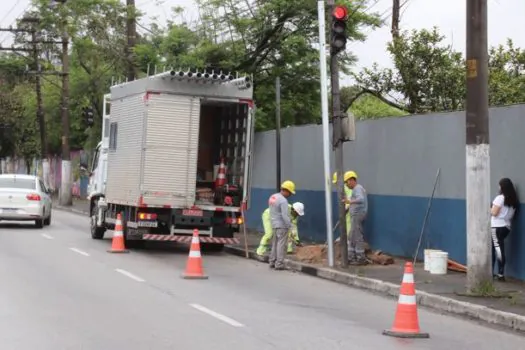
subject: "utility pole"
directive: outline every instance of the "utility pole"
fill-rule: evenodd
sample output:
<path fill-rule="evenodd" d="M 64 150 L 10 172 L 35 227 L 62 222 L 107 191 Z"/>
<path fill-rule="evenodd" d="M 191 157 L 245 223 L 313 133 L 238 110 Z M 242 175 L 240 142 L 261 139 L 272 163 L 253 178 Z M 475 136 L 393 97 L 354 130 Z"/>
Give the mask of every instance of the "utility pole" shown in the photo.
<path fill-rule="evenodd" d="M 60 12 L 61 16 L 62 46 L 62 70 L 61 74 L 62 78 L 62 93 L 61 110 L 62 132 L 62 140 L 61 181 L 61 185 L 59 197 L 59 203 L 63 206 L 72 206 L 72 174 L 70 148 L 70 131 L 69 108 L 69 37 L 67 29 L 67 12 L 65 6 L 66 0 L 60 0 L 61 5 Z"/>
<path fill-rule="evenodd" d="M 280 104 L 281 92 L 280 90 L 281 86 L 280 81 L 280 77 L 277 77 L 275 82 L 276 104 L 276 181 L 277 191 L 280 192 L 281 180 L 281 125 Z"/>
<path fill-rule="evenodd" d="M 487 26 L 487 0 L 467 0 L 466 20 L 467 24 L 466 47 L 467 69 L 466 134 L 466 174 L 467 270 L 467 291 L 471 292 L 479 288 L 480 284 L 491 283 L 492 278 L 490 220 L 489 206 L 490 202 L 490 159 L 488 107 L 488 59 Z"/>
<path fill-rule="evenodd" d="M 399 32 L 400 12 L 400 0 L 393 0 L 392 12 L 391 33 L 392 37 L 395 41 L 399 36 Z"/>
<path fill-rule="evenodd" d="M 337 191 L 340 235 L 341 267 L 348 267 L 348 245 L 347 238 L 346 215 L 345 203 L 342 201 L 345 199 L 343 169 L 344 165 L 343 144 L 343 138 L 342 118 L 343 114 L 341 110 L 339 75 L 339 64 L 337 54 L 332 47 L 330 58 L 331 84 L 332 105 L 333 125 L 333 146 L 335 150 L 335 163 L 337 175 Z M 328 7 L 331 14 L 334 11 L 335 5 L 334 0 L 328 0 Z M 331 15 L 329 22 L 330 27 L 333 28 L 333 16 Z M 334 39 L 334 34 L 332 29 L 331 43 L 333 43 Z"/>
<path fill-rule="evenodd" d="M 127 51 L 128 67 L 127 80 L 131 81 L 135 80 L 136 76 L 136 71 L 134 55 L 134 49 L 136 42 L 136 20 L 135 16 L 136 10 L 135 0 L 126 0 L 127 8 Z"/>
<path fill-rule="evenodd" d="M 325 196 L 325 207 L 328 253 L 328 263 L 329 267 L 334 267 L 334 245 L 332 227 L 332 194 L 330 182 L 330 177 L 329 126 L 328 97 L 327 75 L 326 42 L 326 34 L 325 17 L 326 17 L 324 0 L 318 0 L 319 44 L 320 72 L 321 107 L 322 113 L 323 147 L 324 178 Z"/>
<path fill-rule="evenodd" d="M 44 183 L 47 189 L 49 185 L 49 170 L 50 170 L 48 158 L 48 149 L 46 129 L 42 95 L 41 86 L 41 66 L 39 60 L 39 56 L 37 46 L 37 34 L 34 29 L 31 34 L 32 34 L 33 50 L 33 56 L 35 67 L 36 72 L 35 77 L 35 84 L 37 103 L 37 109 L 36 113 L 40 131 L 41 151 L 41 157 L 43 176 Z"/>

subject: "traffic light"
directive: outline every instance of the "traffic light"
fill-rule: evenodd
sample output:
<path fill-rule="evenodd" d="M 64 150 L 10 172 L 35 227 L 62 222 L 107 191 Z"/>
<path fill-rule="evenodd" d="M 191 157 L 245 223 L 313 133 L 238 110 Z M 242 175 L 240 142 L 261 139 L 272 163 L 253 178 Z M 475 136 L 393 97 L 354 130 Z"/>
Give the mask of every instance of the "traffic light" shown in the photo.
<path fill-rule="evenodd" d="M 93 108 L 91 107 L 84 107 L 83 110 L 82 115 L 88 127 L 92 127 L 94 124 L 94 117 Z"/>
<path fill-rule="evenodd" d="M 336 5 L 333 9 L 332 14 L 332 19 L 331 42 L 331 53 L 336 54 L 345 49 L 347 40 L 346 33 L 346 22 L 348 18 L 348 11 L 346 7 L 340 5 Z"/>

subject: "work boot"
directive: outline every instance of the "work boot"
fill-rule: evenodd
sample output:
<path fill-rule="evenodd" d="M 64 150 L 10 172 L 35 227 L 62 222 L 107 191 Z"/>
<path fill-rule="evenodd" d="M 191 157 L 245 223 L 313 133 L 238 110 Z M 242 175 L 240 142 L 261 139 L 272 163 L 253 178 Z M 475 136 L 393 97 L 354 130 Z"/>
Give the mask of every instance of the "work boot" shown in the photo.
<path fill-rule="evenodd" d="M 368 265 L 368 262 L 366 258 L 362 257 L 358 257 L 348 263 L 351 265 L 356 266 L 363 266 Z"/>

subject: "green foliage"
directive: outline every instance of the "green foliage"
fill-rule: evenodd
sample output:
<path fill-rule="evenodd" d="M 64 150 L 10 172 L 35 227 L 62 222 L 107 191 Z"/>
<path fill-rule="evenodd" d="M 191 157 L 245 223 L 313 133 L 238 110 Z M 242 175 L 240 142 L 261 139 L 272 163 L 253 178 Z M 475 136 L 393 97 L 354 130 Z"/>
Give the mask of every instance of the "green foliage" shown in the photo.
<path fill-rule="evenodd" d="M 391 106 L 375 96 L 369 93 L 364 93 L 360 86 L 341 87 L 341 105 L 353 114 L 358 120 L 382 118 L 385 117 L 397 117 L 407 115 L 407 112 Z"/>
<path fill-rule="evenodd" d="M 465 60 L 462 54 L 453 50 L 451 46 L 443 44 L 444 36 L 440 34 L 437 28 L 430 30 L 423 29 L 405 32 L 388 44 L 387 50 L 391 55 L 394 65 L 394 69 L 380 69 L 377 64 L 354 75 L 360 87 L 389 105 L 397 107 L 410 113 L 421 113 L 459 110 L 465 108 L 466 91 Z M 491 106 L 519 103 L 525 101 L 525 79 L 522 72 L 525 61 L 525 51 L 514 47 L 512 41 L 508 40 L 505 46 L 501 45 L 496 48 L 491 48 L 489 52 L 489 101 Z M 392 96 L 400 97 L 396 102 Z"/>

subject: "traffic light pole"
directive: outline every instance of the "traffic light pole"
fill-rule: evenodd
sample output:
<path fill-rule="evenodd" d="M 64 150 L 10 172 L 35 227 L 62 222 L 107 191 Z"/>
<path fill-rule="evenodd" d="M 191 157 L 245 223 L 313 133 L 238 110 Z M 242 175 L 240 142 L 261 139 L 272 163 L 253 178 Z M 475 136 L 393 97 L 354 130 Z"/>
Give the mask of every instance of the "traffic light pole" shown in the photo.
<path fill-rule="evenodd" d="M 329 267 L 334 267 L 334 245 L 332 223 L 332 194 L 330 182 L 330 151 L 329 142 L 330 138 L 329 131 L 328 93 L 327 78 L 326 36 L 325 18 L 326 17 L 324 0 L 318 0 L 319 44 L 320 66 L 321 105 L 322 109 L 323 150 L 324 170 L 325 196 L 325 207 L 328 253 L 328 263 Z"/>
<path fill-rule="evenodd" d="M 332 107 L 333 123 L 333 146 L 335 150 L 335 158 L 337 177 L 337 192 L 339 215 L 341 265 L 341 267 L 348 267 L 348 249 L 345 204 L 343 201 L 345 197 L 343 171 L 344 164 L 343 146 L 343 142 L 340 93 L 339 76 L 339 64 L 336 52 L 331 51 L 330 60 L 331 82 Z M 334 0 L 328 0 L 330 14 L 333 13 L 335 3 Z M 330 15 L 330 29 L 333 25 L 333 16 Z"/>

